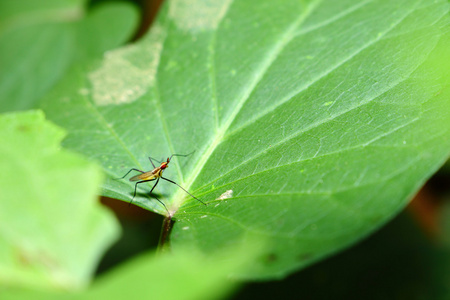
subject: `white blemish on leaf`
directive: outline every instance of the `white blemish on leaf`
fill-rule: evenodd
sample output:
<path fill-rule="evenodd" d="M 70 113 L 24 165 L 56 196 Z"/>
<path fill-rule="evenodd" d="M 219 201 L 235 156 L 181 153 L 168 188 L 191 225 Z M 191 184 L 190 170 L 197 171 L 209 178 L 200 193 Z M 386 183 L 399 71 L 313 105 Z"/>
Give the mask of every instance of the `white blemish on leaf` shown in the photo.
<path fill-rule="evenodd" d="M 199 218 L 206 218 L 207 216 L 208 215 L 203 215 Z"/>
<path fill-rule="evenodd" d="M 232 0 L 174 0 L 170 2 L 169 15 L 178 28 L 193 31 L 210 30 L 215 29 L 227 11 Z"/>
<path fill-rule="evenodd" d="M 227 191 L 220 195 L 216 200 L 222 200 L 230 198 L 233 196 L 233 190 L 227 190 Z"/>
<path fill-rule="evenodd" d="M 155 26 L 147 38 L 140 43 L 132 45 L 113 51 L 106 53 L 103 61 L 100 67 L 89 74 L 89 78 L 92 85 L 92 97 L 95 104 L 101 106 L 115 104 L 131 103 L 147 92 L 154 82 L 162 48 L 162 42 L 164 35 L 163 29 L 159 26 Z"/>
<path fill-rule="evenodd" d="M 181 229 L 183 230 L 188 230 L 189 228 L 189 226 L 186 226 Z"/>

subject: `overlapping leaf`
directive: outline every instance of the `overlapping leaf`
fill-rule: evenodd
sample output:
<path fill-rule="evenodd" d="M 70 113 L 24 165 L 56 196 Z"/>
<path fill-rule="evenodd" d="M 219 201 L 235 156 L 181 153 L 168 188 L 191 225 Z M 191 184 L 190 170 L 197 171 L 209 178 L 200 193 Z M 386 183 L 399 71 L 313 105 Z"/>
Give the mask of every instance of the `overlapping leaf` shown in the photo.
<path fill-rule="evenodd" d="M 128 40 L 137 20 L 137 13 L 133 7 L 125 3 L 118 3 L 98 6 L 89 12 L 85 12 L 86 0 L 43 0 L 39 1 L 29 0 L 16 1 L 0 0 L 0 111 L 22 110 L 36 107 L 37 102 L 60 78 L 70 67 L 70 65 L 84 59 L 98 57 L 105 51 L 116 47 Z"/>
<path fill-rule="evenodd" d="M 41 111 L 24 113 L 3 115 L 0 119 L 0 137 L 3 142 L 0 147 L 0 159 L 2 168 L 0 174 L 0 271 L 0 284 L 3 289 L 13 287 L 21 289 L 31 287 L 47 290 L 80 289 L 88 284 L 97 264 L 103 253 L 118 236 L 118 225 L 109 213 L 96 202 L 98 190 L 102 177 L 98 167 L 77 155 L 61 150 L 59 144 L 64 134 L 63 130 L 46 121 Z"/>

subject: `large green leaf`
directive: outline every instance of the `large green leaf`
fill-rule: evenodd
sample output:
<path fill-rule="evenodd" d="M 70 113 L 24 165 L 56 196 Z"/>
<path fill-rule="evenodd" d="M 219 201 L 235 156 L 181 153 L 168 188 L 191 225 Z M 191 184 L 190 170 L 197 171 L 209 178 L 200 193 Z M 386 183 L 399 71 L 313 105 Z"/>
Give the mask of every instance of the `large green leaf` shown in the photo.
<path fill-rule="evenodd" d="M 174 0 L 166 3 L 151 31 L 140 43 L 109 53 L 103 61 L 77 67 L 53 92 L 43 105 L 50 118 L 70 131 L 64 145 L 98 160 L 110 177 L 104 186 L 104 195 L 127 201 L 132 199 L 134 185 L 126 180 L 115 180 L 131 168 L 152 169 L 147 156 L 164 159 L 171 154 L 195 152 L 187 158 L 175 157 L 164 175 L 180 184 L 209 205 L 205 207 L 169 182 L 160 182 L 155 191 L 177 220 L 171 236 L 173 251 L 190 247 L 207 253 L 245 238 L 270 240 L 264 253 L 254 258 L 253 265 L 236 276 L 255 278 L 270 278 L 282 276 L 355 242 L 380 226 L 402 208 L 417 189 L 447 158 L 450 147 L 449 90 L 444 88 L 449 84 L 447 65 L 449 61 L 447 31 L 448 5 L 447 1 L 285 1 L 281 2 L 240 0 L 219 2 Z M 164 207 L 147 195 L 152 185 L 141 184 L 134 204 L 167 215 Z"/>
<path fill-rule="evenodd" d="M 40 111 L 15 114 L 8 114 L 0 117 L 0 167 L 0 289 L 7 287 L 33 287 L 41 289 L 79 289 L 88 283 L 98 261 L 105 250 L 118 236 L 118 226 L 111 214 L 99 205 L 96 201 L 99 186 L 102 180 L 100 168 L 77 155 L 61 150 L 59 144 L 64 135 L 63 130 L 46 121 Z"/>
<path fill-rule="evenodd" d="M 136 23 L 137 17 L 136 11 L 131 5 L 122 3 L 103 5 L 92 9 L 86 16 L 84 6 L 86 0 L 24 0 L 18 1 L 0 0 L 0 111 L 4 111 L 24 109 L 35 107 L 36 103 L 63 74 L 69 68 L 70 64 L 86 58 L 99 57 L 105 51 L 116 47 L 128 39 Z"/>

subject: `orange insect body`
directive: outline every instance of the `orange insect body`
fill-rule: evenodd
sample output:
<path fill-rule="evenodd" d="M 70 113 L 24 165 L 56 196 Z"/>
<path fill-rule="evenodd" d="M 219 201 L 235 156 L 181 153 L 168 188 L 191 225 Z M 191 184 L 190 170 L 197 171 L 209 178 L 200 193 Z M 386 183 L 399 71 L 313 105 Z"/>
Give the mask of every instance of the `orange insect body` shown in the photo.
<path fill-rule="evenodd" d="M 133 182 L 134 181 L 138 181 L 142 180 L 151 181 L 158 178 L 162 177 L 162 171 L 168 167 L 168 162 L 163 162 L 160 167 L 155 168 L 151 171 L 146 172 L 142 174 L 137 175 L 130 178 L 129 181 Z"/>
<path fill-rule="evenodd" d="M 208 205 L 203 202 L 191 194 L 186 190 L 175 182 L 169 179 L 162 176 L 163 171 L 167 168 L 170 161 L 173 156 L 187 156 L 193 153 L 185 155 L 178 154 L 174 154 L 165 161 L 161 163 L 160 167 L 156 167 L 153 162 L 150 156 L 149 159 L 154 169 L 150 171 L 145 172 L 134 168 L 129 170 L 121 179 L 128 175 L 133 170 L 141 173 L 130 178 L 129 181 L 136 182 L 134 194 L 132 200 L 130 201 L 130 205 L 136 195 L 137 185 L 141 183 L 152 181 L 156 180 L 156 182 L 150 191 L 150 195 L 158 183 L 160 179 L 170 182 L 176 185 L 182 189 L 192 197 L 200 202 L 205 205 Z M 166 209 L 168 211 L 164 203 L 157 198 L 153 194 L 153 197 L 163 205 Z"/>

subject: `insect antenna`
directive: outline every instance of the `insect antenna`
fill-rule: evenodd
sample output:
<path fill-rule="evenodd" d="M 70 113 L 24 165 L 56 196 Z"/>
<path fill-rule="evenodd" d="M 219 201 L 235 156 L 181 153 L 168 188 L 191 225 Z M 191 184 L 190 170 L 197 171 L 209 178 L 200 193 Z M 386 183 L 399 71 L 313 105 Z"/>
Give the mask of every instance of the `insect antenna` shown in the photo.
<path fill-rule="evenodd" d="M 194 153 L 195 151 L 195 150 L 190 153 L 188 154 L 172 154 L 169 159 L 169 161 L 171 160 L 173 156 L 177 156 L 186 157 Z"/>
<path fill-rule="evenodd" d="M 167 178 L 161 176 L 161 178 L 178 186 L 179 187 L 192 197 L 204 205 L 207 206 L 207 204 L 202 201 L 194 196 L 181 186 L 175 182 Z"/>

